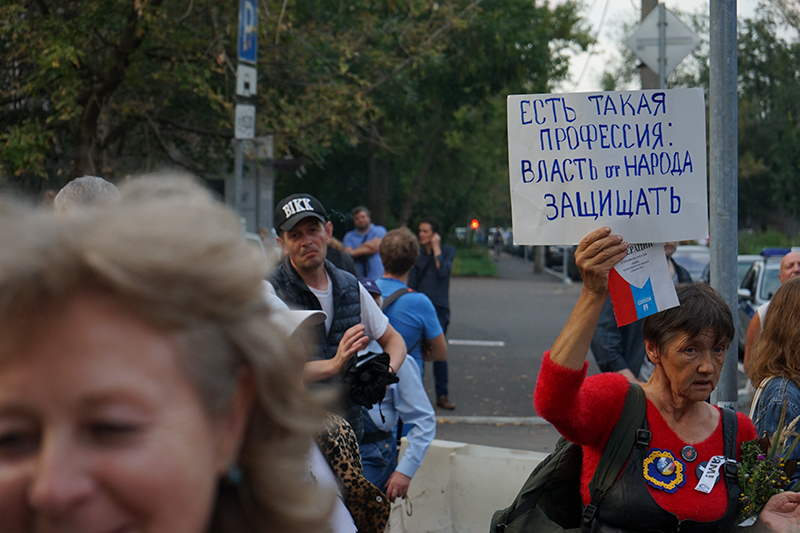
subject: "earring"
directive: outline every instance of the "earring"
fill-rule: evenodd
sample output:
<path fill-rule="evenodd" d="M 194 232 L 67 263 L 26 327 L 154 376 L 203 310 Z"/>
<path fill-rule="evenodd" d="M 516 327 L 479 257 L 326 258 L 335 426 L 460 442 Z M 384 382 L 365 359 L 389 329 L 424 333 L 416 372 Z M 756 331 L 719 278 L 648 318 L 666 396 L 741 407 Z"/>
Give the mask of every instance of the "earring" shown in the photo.
<path fill-rule="evenodd" d="M 226 480 L 229 485 L 236 487 L 240 485 L 242 481 L 243 477 L 243 473 L 241 469 L 238 465 L 233 465 L 229 470 L 226 476 Z"/>

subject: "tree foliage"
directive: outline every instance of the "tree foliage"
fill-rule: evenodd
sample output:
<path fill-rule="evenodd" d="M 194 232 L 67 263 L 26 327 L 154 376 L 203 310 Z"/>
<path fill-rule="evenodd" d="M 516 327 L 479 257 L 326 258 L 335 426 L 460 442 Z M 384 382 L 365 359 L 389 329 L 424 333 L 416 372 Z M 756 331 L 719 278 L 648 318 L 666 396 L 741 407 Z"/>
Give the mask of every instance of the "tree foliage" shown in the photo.
<path fill-rule="evenodd" d="M 4 107 L 0 124 L 3 146 L 0 172 L 21 182 L 37 177 L 59 181 L 82 174 L 114 176 L 125 172 L 148 169 L 167 161 L 196 170 L 202 170 L 210 155 L 224 149 L 230 129 L 231 104 L 225 81 L 232 79 L 225 71 L 225 24 L 213 2 L 184 5 L 159 0 L 120 2 L 77 0 L 58 1 L 41 0 L 34 2 L 10 2 L 0 8 L 0 46 L 4 75 L 0 82 L 0 103 Z"/>
<path fill-rule="evenodd" d="M 324 191 L 341 210 L 360 202 L 370 205 L 376 220 L 390 224 L 406 224 L 421 216 L 437 215 L 447 226 L 474 217 L 510 222 L 505 115 L 505 95 L 517 92 L 545 92 L 566 75 L 567 61 L 564 52 L 568 47 L 586 47 L 589 40 L 586 32 L 582 31 L 576 5 L 567 3 L 552 9 L 546 4 L 539 5 L 526 0 L 485 0 L 474 4 L 442 38 L 436 53 L 416 62 L 411 68 L 390 80 L 374 92 L 374 101 L 380 112 L 372 116 L 362 130 L 365 143 L 339 148 L 325 167 L 311 172 L 302 185 L 287 175 L 279 185 L 287 193 L 299 186 Z"/>
<path fill-rule="evenodd" d="M 293 173 L 280 174 L 276 194 L 306 188 L 342 210 L 360 202 L 375 204 L 382 219 L 406 222 L 422 212 L 452 219 L 465 213 L 508 220 L 504 95 L 510 92 L 543 92 L 566 74 L 566 48 L 585 47 L 590 39 L 580 25 L 577 5 L 567 2 L 554 7 L 534 0 L 350 0 L 259 0 L 257 135 L 274 134 L 277 158 L 294 157 L 293 171 L 302 164 L 312 172 L 300 184 Z M 59 186 L 72 177 L 90 173 L 113 179 L 167 165 L 180 166 L 206 177 L 222 177 L 231 171 L 238 0 L 206 0 L 9 0 L 0 7 L 0 178 L 33 190 Z"/>
<path fill-rule="evenodd" d="M 797 98 L 797 88 L 800 83 L 800 43 L 787 41 L 779 36 L 779 27 L 773 13 L 762 9 L 756 19 L 744 21 L 739 34 L 739 66 L 740 94 L 739 117 L 740 199 L 740 218 L 748 225 L 765 229 L 777 211 L 794 217 L 800 196 L 800 152 L 797 148 L 800 138 L 800 102 Z"/>

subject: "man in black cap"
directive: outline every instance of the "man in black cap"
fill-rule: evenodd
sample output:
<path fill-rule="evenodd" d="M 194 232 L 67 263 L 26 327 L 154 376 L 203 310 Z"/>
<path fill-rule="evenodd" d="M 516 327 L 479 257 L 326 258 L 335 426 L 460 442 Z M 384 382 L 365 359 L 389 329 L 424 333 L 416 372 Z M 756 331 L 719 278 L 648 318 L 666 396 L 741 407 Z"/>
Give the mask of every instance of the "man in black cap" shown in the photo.
<path fill-rule="evenodd" d="M 391 368 L 396 371 L 402 363 L 406 354 L 405 343 L 369 294 L 350 273 L 338 269 L 326 259 L 327 247 L 332 235 L 332 225 L 327 219 L 326 211 L 320 202 L 310 194 L 294 194 L 279 201 L 274 212 L 274 225 L 279 242 L 286 254 L 285 260 L 270 274 L 270 280 L 278 296 L 293 309 L 317 309 L 325 311 L 327 315 L 325 323 L 318 326 L 317 352 L 305 366 L 304 378 L 310 382 L 338 382 L 348 360 L 367 345 L 370 339 L 376 340 L 391 359 Z M 360 439 L 364 432 L 360 405 L 347 405 L 345 416 Z"/>

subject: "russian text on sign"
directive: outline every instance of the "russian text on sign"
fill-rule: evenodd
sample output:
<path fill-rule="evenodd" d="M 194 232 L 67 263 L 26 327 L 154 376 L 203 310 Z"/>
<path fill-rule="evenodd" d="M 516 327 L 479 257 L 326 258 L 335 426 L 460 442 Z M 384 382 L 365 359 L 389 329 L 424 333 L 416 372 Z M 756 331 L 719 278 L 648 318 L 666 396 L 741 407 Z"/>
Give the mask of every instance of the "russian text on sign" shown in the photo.
<path fill-rule="evenodd" d="M 631 242 L 660 242 L 707 237 L 705 106 L 702 89 L 677 89 L 670 90 L 579 93 L 556 95 L 513 95 L 508 98 L 509 167 L 515 242 L 519 244 L 575 244 L 588 232 L 605 223 Z"/>

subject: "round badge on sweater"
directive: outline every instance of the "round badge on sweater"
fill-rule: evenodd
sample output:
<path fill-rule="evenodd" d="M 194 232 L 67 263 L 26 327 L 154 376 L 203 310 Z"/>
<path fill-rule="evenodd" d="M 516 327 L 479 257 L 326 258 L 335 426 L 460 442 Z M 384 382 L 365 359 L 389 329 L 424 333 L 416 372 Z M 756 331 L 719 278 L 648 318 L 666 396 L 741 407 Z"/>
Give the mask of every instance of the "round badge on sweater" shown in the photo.
<path fill-rule="evenodd" d="M 699 481 L 702 478 L 706 468 L 708 461 L 703 461 L 697 465 L 696 470 L 696 474 Z M 717 475 L 714 481 L 714 486 L 721 480 L 723 476 Z"/>
<path fill-rule="evenodd" d="M 643 474 L 646 481 L 655 488 L 669 493 L 673 493 L 687 481 L 685 476 L 686 466 L 684 462 L 679 459 L 669 450 L 663 450 L 656 448 L 652 448 L 643 462 Z"/>
<path fill-rule="evenodd" d="M 687 445 L 682 448 L 681 453 L 681 457 L 687 462 L 692 462 L 696 459 L 698 455 L 697 451 L 692 445 Z"/>

